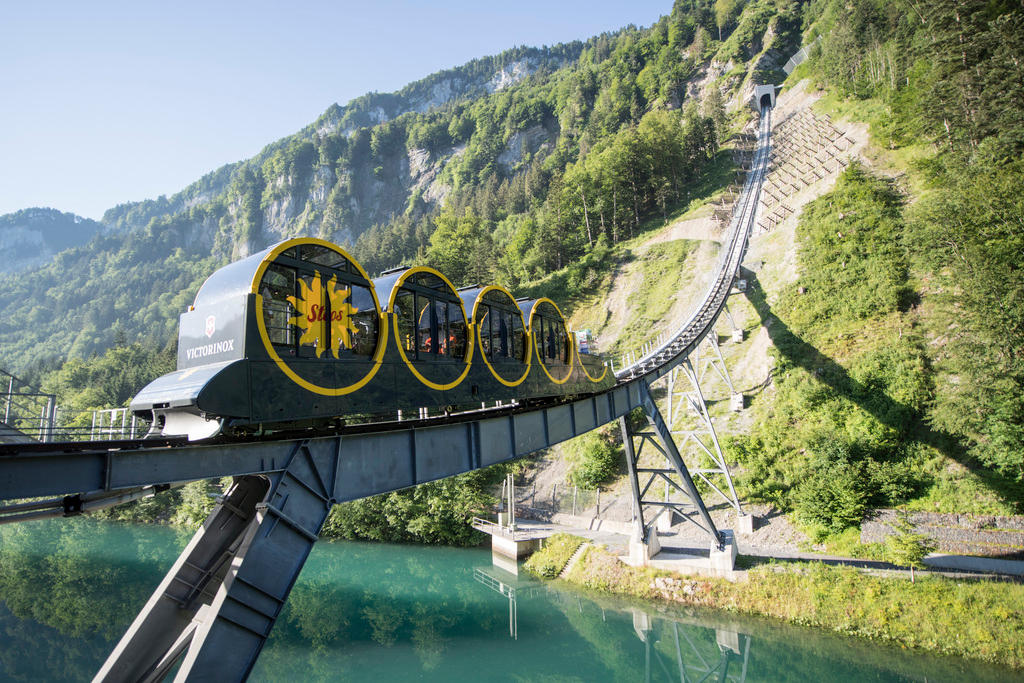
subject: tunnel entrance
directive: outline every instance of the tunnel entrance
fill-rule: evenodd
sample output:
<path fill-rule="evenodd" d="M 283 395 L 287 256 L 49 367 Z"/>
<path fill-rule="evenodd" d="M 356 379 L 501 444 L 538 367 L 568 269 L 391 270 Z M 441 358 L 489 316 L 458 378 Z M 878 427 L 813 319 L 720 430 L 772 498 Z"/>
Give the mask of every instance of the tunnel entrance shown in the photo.
<path fill-rule="evenodd" d="M 769 84 L 767 85 L 757 85 L 755 87 L 751 104 L 752 106 L 756 105 L 757 110 L 774 107 L 776 102 L 775 97 L 776 94 L 774 85 Z"/>

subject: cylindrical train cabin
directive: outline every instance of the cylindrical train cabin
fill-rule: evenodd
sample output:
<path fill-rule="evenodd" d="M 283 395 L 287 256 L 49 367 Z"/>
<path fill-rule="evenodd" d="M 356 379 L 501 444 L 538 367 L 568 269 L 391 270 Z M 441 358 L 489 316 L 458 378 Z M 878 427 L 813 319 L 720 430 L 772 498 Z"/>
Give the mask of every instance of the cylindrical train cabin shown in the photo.
<path fill-rule="evenodd" d="M 544 373 L 550 381 L 556 384 L 564 384 L 569 378 L 573 370 L 574 346 L 571 342 L 566 322 L 557 306 L 550 299 L 542 298 L 537 300 L 523 299 L 518 302 L 521 309 L 528 322 L 532 351 Z"/>
<path fill-rule="evenodd" d="M 439 272 L 429 267 L 412 267 L 388 272 L 373 281 L 376 287 L 386 299 L 384 311 L 393 330 L 393 341 L 403 364 L 424 387 L 438 391 L 450 390 L 459 385 L 469 372 L 473 360 L 472 328 L 467 322 L 466 313 L 461 300 L 453 285 Z M 420 405 L 434 405 L 433 400 Z"/>
<path fill-rule="evenodd" d="M 564 318 L 551 300 L 515 301 L 507 290 L 494 286 L 457 291 L 441 272 L 425 267 L 397 269 L 371 281 L 363 268 L 341 248 L 319 239 L 290 239 L 218 270 L 205 281 L 189 311 L 180 316 L 178 370 L 152 382 L 131 402 L 132 411 L 154 420 L 154 431 L 197 439 L 210 437 L 225 429 L 238 433 L 326 426 L 347 418 L 395 417 L 397 411 L 475 408 L 500 402 L 577 396 L 606 389 L 615 382 L 597 357 L 576 355 Z"/>

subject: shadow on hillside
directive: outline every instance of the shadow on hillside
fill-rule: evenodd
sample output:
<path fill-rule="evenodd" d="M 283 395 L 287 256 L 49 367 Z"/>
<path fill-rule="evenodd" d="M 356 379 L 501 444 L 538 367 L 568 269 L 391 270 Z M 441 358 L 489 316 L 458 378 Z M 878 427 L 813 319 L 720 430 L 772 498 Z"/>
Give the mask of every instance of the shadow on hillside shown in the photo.
<path fill-rule="evenodd" d="M 803 368 L 845 398 L 850 400 L 877 419 L 882 424 L 895 430 L 905 438 L 933 447 L 941 453 L 965 466 L 982 479 L 984 483 L 1005 499 L 1019 506 L 1023 498 L 1020 484 L 980 466 L 968 456 L 964 448 L 955 437 L 946 432 L 932 428 L 913 407 L 892 399 L 880 391 L 874 391 L 851 377 L 846 369 L 795 334 L 784 322 L 772 313 L 756 274 L 743 268 L 743 276 L 747 281 L 746 296 L 755 309 L 774 346 L 793 365 Z"/>

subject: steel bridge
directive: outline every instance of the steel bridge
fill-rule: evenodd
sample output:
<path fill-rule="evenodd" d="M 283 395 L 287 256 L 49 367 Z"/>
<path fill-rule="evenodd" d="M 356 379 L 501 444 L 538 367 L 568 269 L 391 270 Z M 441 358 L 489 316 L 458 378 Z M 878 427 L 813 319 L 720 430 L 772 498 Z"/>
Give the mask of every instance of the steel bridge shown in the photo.
<path fill-rule="evenodd" d="M 668 377 L 670 403 L 680 371 L 693 383 L 695 391 L 686 395 L 704 421 L 712 444 L 697 440 L 717 466 L 693 471 L 701 479 L 714 472 L 725 473 L 729 491 L 722 494 L 741 512 L 699 386 L 700 371 L 693 360 L 703 343 L 717 353 L 715 326 L 734 287 L 753 224 L 770 151 L 771 106 L 761 108 L 757 148 L 711 284 L 690 317 L 656 347 L 649 347 L 616 371 L 617 384 L 609 391 L 571 402 L 505 406 L 431 418 L 346 426 L 327 432 L 280 433 L 260 439 L 222 439 L 200 444 L 174 439 L 0 444 L 0 499 L 51 498 L 0 507 L 0 521 L 75 514 L 145 496 L 190 481 L 232 476 L 233 484 L 178 558 L 97 675 L 94 681 L 158 681 L 178 665 L 175 680 L 243 680 L 248 675 L 333 505 L 424 483 L 524 456 L 618 420 L 626 444 L 638 541 L 657 541 L 655 524 L 663 514 L 679 514 L 704 529 L 719 550 L 727 539 L 715 526 L 674 441 L 670 426 L 653 399 L 651 383 Z M 664 456 L 663 468 L 641 467 L 633 437 L 650 444 Z M 656 498 L 651 488 L 657 482 L 675 490 L 687 500 L 686 504 Z M 642 407 L 649 430 L 636 433 L 626 415 Z"/>

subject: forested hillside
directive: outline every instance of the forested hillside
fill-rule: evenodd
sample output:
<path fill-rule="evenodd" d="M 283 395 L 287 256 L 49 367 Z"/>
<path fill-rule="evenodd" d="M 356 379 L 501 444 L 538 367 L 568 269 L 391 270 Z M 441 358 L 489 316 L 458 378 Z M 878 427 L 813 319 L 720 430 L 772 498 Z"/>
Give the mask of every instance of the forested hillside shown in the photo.
<path fill-rule="evenodd" d="M 428 262 L 445 269 L 458 282 L 496 280 L 512 286 L 567 264 L 603 243 L 614 243 L 633 234 L 640 222 L 687 202 L 692 181 L 714 156 L 725 126 L 727 101 L 749 89 L 752 74 L 765 81 L 780 77 L 779 67 L 799 43 L 800 5 L 789 0 L 758 0 L 748 5 L 727 0 L 680 2 L 651 28 L 630 27 L 581 42 L 541 49 L 519 48 L 428 77 L 393 94 L 369 94 L 342 107 L 335 105 L 301 132 L 271 144 L 256 157 L 214 171 L 175 196 L 112 208 L 103 218 L 116 232 L 60 255 L 52 264 L 27 276 L 0 280 L 0 365 L 17 371 L 42 358 L 81 357 L 110 347 L 118 335 L 164 345 L 174 337 L 178 318 L 203 279 L 218 266 L 291 235 L 313 235 L 348 245 L 371 272 L 402 262 Z"/>

